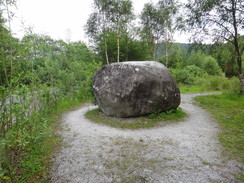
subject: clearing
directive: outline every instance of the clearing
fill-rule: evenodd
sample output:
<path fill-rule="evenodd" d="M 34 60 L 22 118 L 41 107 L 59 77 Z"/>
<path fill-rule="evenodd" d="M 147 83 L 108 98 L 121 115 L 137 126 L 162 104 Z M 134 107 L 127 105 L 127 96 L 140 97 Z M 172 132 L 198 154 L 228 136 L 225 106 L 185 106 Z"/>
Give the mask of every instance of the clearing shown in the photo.
<path fill-rule="evenodd" d="M 62 119 L 63 130 L 59 131 L 64 141 L 63 146 L 53 159 L 52 176 L 52 182 L 57 183 L 64 183 L 68 182 L 75 183 L 95 183 L 126 182 L 130 183 L 137 182 L 153 182 L 157 183 L 162 182 L 168 183 L 173 182 L 192 183 L 221 182 L 238 182 L 235 175 L 242 172 L 244 165 L 234 160 L 230 160 L 225 154 L 217 138 L 220 129 L 218 125 L 208 113 L 208 112 L 194 104 L 193 97 L 204 94 L 182 94 L 181 104 L 180 106 L 189 116 L 183 121 L 172 123 L 162 127 L 157 127 L 148 129 L 130 130 L 122 130 L 103 125 L 97 124 L 86 119 L 84 115 L 87 111 L 96 108 L 88 103 L 77 110 L 65 113 Z"/>

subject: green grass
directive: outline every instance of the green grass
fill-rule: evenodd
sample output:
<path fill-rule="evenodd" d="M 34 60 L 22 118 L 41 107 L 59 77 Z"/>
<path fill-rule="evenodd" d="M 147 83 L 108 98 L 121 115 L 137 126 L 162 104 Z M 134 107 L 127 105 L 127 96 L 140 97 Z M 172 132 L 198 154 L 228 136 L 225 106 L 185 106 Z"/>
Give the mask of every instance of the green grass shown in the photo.
<path fill-rule="evenodd" d="M 189 86 L 184 85 L 180 85 L 180 92 L 183 93 L 191 93 L 204 92 L 205 91 L 203 87 L 195 85 Z"/>
<path fill-rule="evenodd" d="M 206 92 L 212 92 L 221 91 L 222 93 L 231 94 L 238 94 L 240 90 L 239 85 L 239 79 L 234 77 L 229 79 L 229 78 L 213 76 L 205 76 L 207 77 L 198 78 L 197 82 L 195 84 L 191 85 L 187 85 L 180 83 L 179 85 L 181 93 L 187 93 Z"/>
<path fill-rule="evenodd" d="M 195 100 L 201 103 L 199 104 L 208 110 L 220 124 L 222 128 L 222 132 L 219 135 L 219 139 L 226 151 L 230 157 L 238 160 L 244 164 L 244 96 L 236 95 L 232 94 L 224 94 L 220 95 L 196 96 Z M 244 182 L 244 173 L 236 175 L 237 179 L 238 179 Z"/>
<path fill-rule="evenodd" d="M 195 85 L 188 85 L 190 86 L 186 85 L 180 85 L 180 92 L 183 93 L 192 93 L 207 92 L 216 92 L 220 90 L 212 89 L 204 88 L 203 86 Z"/>
<path fill-rule="evenodd" d="M 183 109 L 178 108 L 178 109 L 165 112 L 159 112 L 151 114 L 146 116 L 131 118 L 118 118 L 106 116 L 106 115 L 102 113 L 100 109 L 95 109 L 87 112 L 85 115 L 87 118 L 94 122 L 100 123 L 117 128 L 126 129 L 134 129 L 145 128 L 149 128 L 157 126 L 162 126 L 169 123 L 173 121 L 177 121 L 182 120 L 185 116 L 186 118 L 186 113 L 181 110 Z"/>
<path fill-rule="evenodd" d="M 225 95 L 223 94 L 221 95 L 198 96 L 194 99 L 200 103 L 200 105 L 207 109 L 216 119 L 220 124 L 222 128 L 222 132 L 220 133 L 219 138 L 221 142 L 225 148 L 233 157 L 237 158 L 244 163 L 244 96 L 232 95 Z"/>

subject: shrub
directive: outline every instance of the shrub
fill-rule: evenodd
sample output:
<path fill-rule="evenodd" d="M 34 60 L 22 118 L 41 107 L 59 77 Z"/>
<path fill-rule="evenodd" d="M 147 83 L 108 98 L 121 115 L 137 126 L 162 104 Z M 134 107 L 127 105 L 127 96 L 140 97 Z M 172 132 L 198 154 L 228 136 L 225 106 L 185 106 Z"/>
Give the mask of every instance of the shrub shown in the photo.
<path fill-rule="evenodd" d="M 181 69 L 183 70 L 176 70 L 175 77 L 175 79 L 177 83 L 189 84 L 191 84 L 189 85 L 194 84 L 195 80 L 194 75 L 191 73 L 186 69 Z"/>
<path fill-rule="evenodd" d="M 189 65 L 191 66 L 186 66 L 185 69 L 192 74 L 193 74 L 194 77 L 198 77 L 203 75 L 204 72 L 198 67 L 194 65 Z"/>
<path fill-rule="evenodd" d="M 197 78 L 203 74 L 203 73 L 200 68 L 194 65 L 189 65 L 191 66 L 186 66 L 185 68 L 181 69 L 177 69 L 174 71 L 175 77 L 176 82 L 184 84 L 188 84 L 190 85 L 195 83 Z"/>
<path fill-rule="evenodd" d="M 240 86 L 239 79 L 235 77 L 233 77 L 229 79 L 227 77 L 224 81 L 223 79 L 222 85 L 222 89 L 223 93 L 230 94 L 239 94 L 240 88 Z"/>
<path fill-rule="evenodd" d="M 197 84 L 199 85 L 203 88 L 204 88 L 205 91 L 220 91 L 222 88 L 222 82 L 224 78 L 215 76 L 210 76 L 207 74 L 205 74 L 203 78 L 199 79 Z"/>
<path fill-rule="evenodd" d="M 204 64 L 204 62 L 206 55 L 203 53 L 199 51 L 194 53 L 185 61 L 185 65 L 194 65 L 200 68 L 203 68 Z"/>
<path fill-rule="evenodd" d="M 202 69 L 202 71 L 209 74 L 210 75 L 220 75 L 221 73 L 221 69 L 216 59 L 211 56 L 206 56 L 204 53 L 200 52 L 195 52 L 197 53 L 193 53 L 186 61 L 185 64 L 187 67 L 190 66 L 195 66 L 201 69 Z"/>
<path fill-rule="evenodd" d="M 217 61 L 217 60 L 210 56 L 208 56 L 205 58 L 204 65 L 204 71 L 210 75 L 220 75 L 221 73 L 221 69 Z"/>

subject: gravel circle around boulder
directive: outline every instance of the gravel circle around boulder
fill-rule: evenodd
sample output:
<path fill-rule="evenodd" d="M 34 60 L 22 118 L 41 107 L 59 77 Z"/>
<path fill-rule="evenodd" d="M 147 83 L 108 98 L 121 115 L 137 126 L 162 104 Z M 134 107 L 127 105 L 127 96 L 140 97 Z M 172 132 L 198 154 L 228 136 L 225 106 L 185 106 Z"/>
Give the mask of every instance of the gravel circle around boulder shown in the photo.
<path fill-rule="evenodd" d="M 161 127 L 156 127 L 148 129 L 130 130 L 126 130 L 118 129 L 92 122 L 85 118 L 84 113 L 97 107 L 87 103 L 77 110 L 68 112 L 63 115 L 62 122 L 62 130 L 58 132 L 63 137 L 63 145 L 53 158 L 53 164 L 51 169 L 52 175 L 51 182 L 58 183 L 118 183 L 122 182 L 133 183 L 142 183 L 146 182 L 153 183 L 196 183 L 219 182 L 238 182 L 235 175 L 239 173 L 244 169 L 244 165 L 234 160 L 229 159 L 225 154 L 217 137 L 220 130 L 219 126 L 208 113 L 208 112 L 194 104 L 193 97 L 206 94 L 197 93 L 199 94 L 185 94 L 181 95 L 182 100 L 180 106 L 189 116 L 182 121 Z"/>

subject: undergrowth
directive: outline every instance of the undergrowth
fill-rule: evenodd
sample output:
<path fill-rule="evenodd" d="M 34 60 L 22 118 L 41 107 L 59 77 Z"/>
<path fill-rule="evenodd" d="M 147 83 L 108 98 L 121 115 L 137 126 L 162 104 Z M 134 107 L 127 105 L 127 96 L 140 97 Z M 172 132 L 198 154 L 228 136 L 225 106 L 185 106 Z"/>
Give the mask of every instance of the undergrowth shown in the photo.
<path fill-rule="evenodd" d="M 83 102 L 90 100 L 90 92 L 81 90 L 83 95 L 78 93 L 75 95 L 68 95 L 59 90 L 55 90 L 43 87 L 39 92 L 31 92 L 28 87 L 21 86 L 18 90 L 17 95 L 13 95 L 16 99 L 10 99 L 10 105 L 8 97 L 6 100 L 1 100 L 0 110 L 1 114 L 0 141 L 0 182 L 22 183 L 23 182 L 48 182 L 50 176 L 49 171 L 51 156 L 59 146 L 60 142 L 60 137 L 55 132 L 58 126 L 57 122 L 62 112 L 67 110 L 74 106 L 79 105 Z M 2 92 L 2 98 L 5 93 L 7 92 Z"/>
<path fill-rule="evenodd" d="M 220 76 L 207 76 L 204 78 L 198 78 L 197 82 L 193 83 L 195 84 L 188 85 L 180 83 L 179 84 L 180 89 L 181 93 L 188 93 L 207 92 L 220 92 L 228 94 L 238 94 L 240 90 L 239 81 L 239 79 L 235 77 L 231 78 L 228 78 Z"/>

